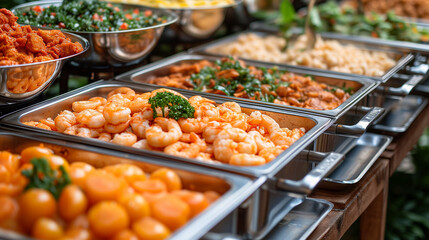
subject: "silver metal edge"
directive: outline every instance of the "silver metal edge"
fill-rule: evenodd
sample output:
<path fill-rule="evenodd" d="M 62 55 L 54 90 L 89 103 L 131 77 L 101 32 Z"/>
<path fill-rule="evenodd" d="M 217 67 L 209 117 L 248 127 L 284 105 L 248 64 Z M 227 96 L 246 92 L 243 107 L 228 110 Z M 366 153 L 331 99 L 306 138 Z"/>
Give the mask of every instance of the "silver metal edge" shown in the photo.
<path fill-rule="evenodd" d="M 315 122 L 315 126 L 271 162 L 261 166 L 249 167 L 240 167 L 227 164 L 215 164 L 184 158 L 174 156 L 163 153 L 138 149 L 130 147 L 126 147 L 111 143 L 107 143 L 92 139 L 88 139 L 81 137 L 68 135 L 61 133 L 46 130 L 28 126 L 21 123 L 19 119 L 29 113 L 35 112 L 68 99 L 90 91 L 96 88 L 109 87 L 115 87 L 124 86 L 124 82 L 120 82 L 115 80 L 109 80 L 107 81 L 99 81 L 94 83 L 64 94 L 41 102 L 28 107 L 6 115 L 0 119 L 0 125 L 5 125 L 38 132 L 49 135 L 50 137 L 62 140 L 66 139 L 73 142 L 84 143 L 103 148 L 107 148 L 138 155 L 142 154 L 159 159 L 164 158 L 193 164 L 237 173 L 249 176 L 258 177 L 264 175 L 268 177 L 272 177 L 292 160 L 296 155 L 321 134 L 334 122 L 334 119 L 317 116 L 307 115 L 303 113 L 288 111 L 281 111 L 267 107 L 261 106 L 255 106 L 248 104 L 241 104 L 241 107 L 258 110 L 267 111 L 283 114 L 293 115 L 306 118 Z M 150 91 L 155 88 L 146 87 L 139 84 L 127 83 L 127 87 L 142 91 Z M 212 97 L 210 98 L 218 103 L 225 102 L 225 99 Z M 181 92 L 182 94 L 190 96 L 190 94 Z M 192 95 L 194 95 L 198 92 L 193 92 Z"/>
<path fill-rule="evenodd" d="M 338 180 L 332 179 L 328 177 L 323 179 L 323 181 L 330 182 L 330 184 L 337 184 L 341 186 L 339 187 L 343 187 L 343 185 L 352 185 L 358 183 L 368 171 L 371 167 L 381 155 L 393 139 L 392 137 L 371 133 L 367 133 L 364 135 L 369 136 L 375 138 L 377 137 L 383 139 L 383 144 L 379 146 L 380 150 L 375 154 L 367 164 L 366 166 L 356 178 L 349 180 Z"/>
<path fill-rule="evenodd" d="M 304 70 L 316 70 L 320 72 L 329 73 L 333 73 L 346 76 L 353 77 L 368 78 L 377 81 L 385 83 L 398 71 L 408 63 L 414 58 L 413 54 L 410 53 L 406 54 L 401 54 L 402 56 L 397 62 L 394 67 L 387 71 L 383 76 L 377 77 L 355 74 L 322 69 L 303 66 L 297 66 L 284 63 L 274 63 L 280 66 L 291 67 Z M 188 52 L 193 53 L 197 53 L 210 55 L 215 56 L 225 56 L 220 54 L 215 54 L 207 52 L 207 49 L 229 42 L 234 41 L 239 35 L 249 33 L 253 33 L 261 36 L 271 35 L 275 34 L 271 32 L 267 32 L 255 31 L 248 30 L 246 31 L 237 33 L 202 45 L 194 48 L 189 49 Z M 342 41 L 347 41 L 351 44 L 356 43 L 361 45 L 365 43 L 374 45 L 383 46 L 382 44 L 374 42 L 375 41 L 371 39 L 367 39 L 373 41 L 364 41 L 354 37 L 349 39 L 342 35 L 325 35 L 324 33 L 323 37 L 335 40 Z M 380 51 L 387 52 L 384 45 L 384 49 L 366 48 L 360 47 L 367 50 L 376 51 Z M 266 62 L 243 58 L 240 58 L 244 60 L 256 62 L 266 63 Z M 389 53 L 390 52 L 398 54 L 398 49 L 390 49 Z M 389 47 L 394 48 L 394 45 Z"/>
<path fill-rule="evenodd" d="M 328 205 L 327 209 L 321 214 L 318 220 L 314 222 L 315 223 L 311 225 L 306 232 L 299 240 L 304 240 L 308 238 L 311 234 L 317 227 L 326 217 L 333 208 L 334 206 L 334 204 L 326 200 L 320 199 L 310 198 L 305 199 L 318 202 L 322 204 Z"/>
<path fill-rule="evenodd" d="M 155 165 L 165 166 L 179 169 L 190 172 L 207 175 L 223 179 L 230 184 L 231 188 L 216 201 L 200 214 L 196 216 L 191 220 L 186 223 L 183 227 L 173 232 L 169 239 L 196 239 L 201 237 L 243 202 L 261 186 L 266 180 L 265 176 L 258 178 L 252 181 L 247 178 L 229 173 L 205 169 L 194 166 L 181 164 L 169 161 L 157 161 L 143 156 L 131 155 L 107 149 L 98 148 L 77 143 L 65 141 L 59 141 L 45 136 L 38 133 L 30 133 L 20 130 L 9 130 L 0 127 L 0 135 L 10 135 L 35 141 L 45 142 L 54 145 L 65 146 L 69 148 L 75 148 L 80 150 L 94 152 L 106 155 L 111 155 L 117 157 L 129 159 L 133 161 L 143 161 Z M 197 233 L 193 233 L 195 229 L 199 229 Z M 208 223 L 205 225 L 201 225 L 201 222 Z"/>
<path fill-rule="evenodd" d="M 134 4 L 130 4 L 115 2 L 111 3 L 123 6 L 141 8 L 139 9 L 145 8 L 155 10 L 158 14 L 162 14 L 170 18 L 166 23 L 164 23 L 152 26 L 136 29 L 125 30 L 117 31 L 102 32 L 80 31 L 74 31 L 65 29 L 61 29 L 61 31 L 69 33 L 80 34 L 113 34 L 131 32 L 157 28 L 166 26 L 172 24 L 178 20 L 178 15 L 173 12 L 167 10 L 161 9 L 152 8 L 141 5 Z M 44 0 L 42 1 L 36 1 L 24 3 L 14 7 L 10 10 L 15 14 L 18 11 L 22 10 L 23 8 L 32 7 L 37 5 L 46 6 L 55 5 L 59 5 L 63 1 Z M 53 29 L 46 27 L 41 27 L 39 28 L 46 29 Z M 59 28 L 55 30 L 60 30 Z M 34 27 L 38 27 L 40 26 L 36 26 Z"/>
<path fill-rule="evenodd" d="M 394 127 L 385 125 L 377 124 L 371 126 L 372 129 L 377 131 L 381 131 L 388 134 L 392 136 L 395 136 L 399 134 L 407 131 L 410 126 L 428 104 L 429 103 L 429 99 L 427 98 L 421 97 L 423 101 L 419 106 L 414 112 L 410 118 L 405 122 L 403 126 L 399 127 Z M 385 117 L 389 117 L 387 113 Z"/>
<path fill-rule="evenodd" d="M 149 73 L 150 72 L 167 66 L 171 64 L 176 64 L 181 61 L 190 60 L 214 60 L 220 58 L 208 55 L 191 54 L 181 53 L 167 58 L 116 76 L 115 79 L 119 81 L 131 82 L 147 86 L 168 88 L 178 91 L 198 93 L 203 96 L 218 97 L 232 100 L 236 102 L 268 106 L 275 108 L 301 112 L 306 112 L 317 115 L 339 118 L 352 107 L 371 92 L 376 89 L 379 83 L 363 78 L 358 78 L 340 75 L 336 75 L 332 73 L 321 73 L 313 69 L 305 71 L 291 67 L 283 67 L 272 63 L 254 62 L 250 60 L 246 60 L 246 63 L 253 66 L 270 68 L 277 66 L 279 69 L 304 75 L 307 74 L 313 76 L 319 76 L 327 78 L 334 78 L 349 81 L 356 82 L 362 85 L 360 89 L 357 91 L 348 99 L 337 108 L 330 110 L 317 110 L 271 103 L 248 99 L 201 92 L 190 90 L 162 86 L 154 84 L 145 83 L 132 80 L 136 75 Z"/>

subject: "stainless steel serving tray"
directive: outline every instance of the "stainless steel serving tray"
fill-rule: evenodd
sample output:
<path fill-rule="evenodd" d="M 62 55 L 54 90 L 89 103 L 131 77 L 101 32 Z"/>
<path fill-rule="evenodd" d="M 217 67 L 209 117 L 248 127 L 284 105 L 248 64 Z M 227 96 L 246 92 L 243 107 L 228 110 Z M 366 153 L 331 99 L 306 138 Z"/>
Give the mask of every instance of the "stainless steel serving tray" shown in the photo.
<path fill-rule="evenodd" d="M 282 220 L 266 237 L 266 239 L 279 239 L 298 240 L 302 240 L 307 239 L 314 230 L 327 215 L 332 209 L 334 205 L 328 201 L 319 199 L 307 198 L 304 202 L 296 207 L 287 215 Z"/>
<path fill-rule="evenodd" d="M 208 231 L 232 212 L 236 210 L 238 206 L 256 191 L 266 179 L 262 178 L 251 180 L 247 178 L 223 172 L 178 164 L 174 162 L 158 159 L 156 160 L 141 156 L 127 154 L 106 149 L 96 148 L 82 144 L 78 144 L 63 140 L 53 139 L 47 138 L 40 134 L 23 131 L 11 131 L 1 127 L 0 132 L 0 150 L 5 150 L 17 153 L 21 152 L 24 148 L 37 145 L 43 143 L 45 147 L 51 148 L 55 153 L 64 157 L 70 162 L 79 161 L 86 162 L 97 167 L 119 163 L 132 163 L 142 168 L 145 172 L 150 173 L 161 167 L 167 167 L 176 171 L 181 178 L 184 188 L 200 191 L 212 190 L 222 194 L 220 198 L 200 214 L 191 219 L 185 226 L 172 233 L 169 239 L 196 239 L 201 237 Z M 23 239 L 22 235 L 17 236 L 10 232 L 4 230 L 0 230 L 0 238 L 5 239 Z"/>
<path fill-rule="evenodd" d="M 331 33 L 322 35 L 324 39 L 336 40 L 343 44 L 349 44 L 362 49 L 366 50 L 386 52 L 395 55 L 397 59 L 396 65 L 389 70 L 383 75 L 378 77 L 347 73 L 340 72 L 322 69 L 317 70 L 324 73 L 333 73 L 351 77 L 369 78 L 382 83 L 386 82 L 401 69 L 403 68 L 414 59 L 417 53 L 429 53 L 429 46 L 421 44 L 416 45 L 412 44 L 404 44 L 393 41 L 376 40 L 369 38 L 361 38 L 354 36 L 348 36 L 336 34 L 329 34 Z M 189 52 L 194 53 L 201 53 L 213 55 L 218 55 L 207 51 L 211 48 L 230 42 L 235 41 L 240 34 L 253 33 L 262 36 L 277 34 L 272 32 L 268 32 L 246 31 L 229 36 L 195 48 L 190 49 Z M 276 63 L 277 65 L 289 67 L 293 67 L 304 70 L 311 70 L 316 68 L 290 65 L 285 63 Z M 244 59 L 256 62 L 261 62 L 251 59 Z M 294 34 L 298 36 L 298 33 Z"/>
<path fill-rule="evenodd" d="M 338 118 L 346 112 L 353 106 L 376 88 L 380 84 L 365 78 L 357 78 L 353 76 L 340 76 L 330 73 L 322 73 L 312 70 L 304 70 L 293 67 L 279 67 L 280 70 L 286 70 L 286 71 L 303 75 L 311 75 L 318 82 L 325 83 L 332 86 L 351 87 L 357 91 L 354 94 L 337 108 L 330 110 L 317 110 L 299 107 L 283 105 L 236 97 L 202 92 L 198 92 L 199 95 L 210 97 L 215 97 L 222 98 L 244 104 L 249 104 L 287 110 L 300 111 L 323 116 Z M 169 74 L 169 67 L 185 63 L 193 63 L 203 60 L 214 61 L 221 58 L 217 57 L 204 55 L 186 54 L 179 54 L 162 60 L 133 70 L 115 77 L 116 80 L 138 83 L 145 86 L 160 87 L 159 85 L 147 83 L 152 79 L 159 76 L 164 76 Z M 277 65 L 264 63 L 248 61 L 246 65 L 251 66 L 271 68 Z M 190 90 L 175 88 L 170 88 L 183 93 L 196 94 L 194 90 Z"/>
<path fill-rule="evenodd" d="M 240 103 L 243 112 L 249 114 L 254 110 L 258 110 L 272 117 L 279 123 L 281 127 L 303 127 L 307 130 L 306 134 L 293 144 L 275 159 L 269 163 L 261 166 L 249 167 L 240 167 L 227 164 L 219 164 L 209 163 L 168 155 L 162 152 L 149 151 L 135 148 L 122 146 L 97 140 L 74 136 L 24 125 L 22 122 L 29 121 L 35 121 L 49 117 L 54 118 L 62 110 L 71 110 L 71 105 L 73 101 L 85 100 L 95 96 L 107 96 L 108 92 L 116 88 L 126 86 L 131 88 L 141 93 L 151 91 L 158 88 L 151 86 L 144 86 L 140 84 L 132 83 L 128 82 L 126 83 L 113 80 L 107 81 L 100 81 L 81 88 L 17 111 L 4 117 L 0 121 L 1 124 L 16 128 L 25 129 L 31 132 L 36 131 L 47 135 L 53 138 L 86 144 L 116 150 L 133 154 L 146 155 L 155 158 L 166 158 L 180 162 L 203 166 L 241 174 L 248 176 L 260 176 L 262 175 L 273 176 L 301 151 L 321 134 L 333 123 L 332 119 L 316 116 L 312 116 L 301 113 L 275 109 L 267 106 Z M 219 103 L 225 102 L 229 99 L 220 98 L 210 96 L 209 98 Z M 198 94 L 195 92 L 188 92 L 183 95 L 192 96 Z"/>
<path fill-rule="evenodd" d="M 385 150 L 392 140 L 392 138 L 387 136 L 370 133 L 365 133 L 358 139 L 354 139 L 351 143 L 343 138 L 345 137 L 337 136 L 334 142 L 340 143 L 345 142 L 349 142 L 349 147 L 341 149 L 341 144 L 328 151 L 340 152 L 345 154 L 345 159 L 329 176 L 325 177 L 318 187 L 321 188 L 338 191 L 351 187 L 358 183 Z"/>
<path fill-rule="evenodd" d="M 376 122 L 376 124 L 371 126 L 371 131 L 386 135 L 395 136 L 402 133 L 406 132 L 410 126 L 428 104 L 429 100 L 427 98 L 419 96 L 409 95 L 402 99 L 399 103 L 392 107 L 392 110 L 387 114 L 383 118 Z"/>

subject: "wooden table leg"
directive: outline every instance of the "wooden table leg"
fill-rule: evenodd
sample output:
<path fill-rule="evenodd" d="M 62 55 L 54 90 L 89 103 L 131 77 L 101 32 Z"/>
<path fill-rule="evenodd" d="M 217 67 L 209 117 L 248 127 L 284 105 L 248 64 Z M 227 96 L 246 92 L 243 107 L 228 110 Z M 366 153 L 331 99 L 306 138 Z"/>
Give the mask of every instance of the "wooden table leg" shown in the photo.
<path fill-rule="evenodd" d="M 385 179 L 384 181 L 385 185 L 382 190 L 368 207 L 362 214 L 360 218 L 360 233 L 361 239 L 366 239 L 383 240 L 385 231 L 386 218 L 388 194 L 388 183 L 389 175 L 385 175 Z"/>

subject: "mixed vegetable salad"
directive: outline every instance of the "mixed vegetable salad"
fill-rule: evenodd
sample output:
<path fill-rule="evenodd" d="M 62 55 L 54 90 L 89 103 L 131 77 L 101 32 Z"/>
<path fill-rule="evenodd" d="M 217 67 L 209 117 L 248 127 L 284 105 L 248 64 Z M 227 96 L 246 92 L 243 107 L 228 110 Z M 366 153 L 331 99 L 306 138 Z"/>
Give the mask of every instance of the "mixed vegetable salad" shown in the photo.
<path fill-rule="evenodd" d="M 165 23 L 168 19 L 164 16 L 159 16 L 150 10 L 142 11 L 138 9 L 124 11 L 118 6 L 112 5 L 111 3 L 101 2 L 97 0 L 64 0 L 62 4 L 58 6 L 52 6 L 45 8 L 38 6 L 33 7 L 30 11 L 22 12 L 18 10 L 16 15 L 19 17 L 18 23 L 46 27 L 57 29 L 65 29 L 73 31 L 104 32 L 137 29 Z"/>
<path fill-rule="evenodd" d="M 355 9 L 349 6 L 342 7 L 337 2 L 329 1 L 328 2 L 315 6 L 310 14 L 311 25 L 316 32 L 333 32 L 351 35 L 357 35 L 392 40 L 415 42 L 425 42 L 429 41 L 429 29 L 420 28 L 415 24 L 404 19 L 398 16 L 393 12 L 389 12 L 383 15 L 373 12 L 366 14 L 361 14 Z M 280 17 L 278 21 L 281 28 L 286 32 L 295 26 L 304 27 L 306 17 L 297 15 L 292 6 L 288 0 L 284 0 L 280 9 Z"/>

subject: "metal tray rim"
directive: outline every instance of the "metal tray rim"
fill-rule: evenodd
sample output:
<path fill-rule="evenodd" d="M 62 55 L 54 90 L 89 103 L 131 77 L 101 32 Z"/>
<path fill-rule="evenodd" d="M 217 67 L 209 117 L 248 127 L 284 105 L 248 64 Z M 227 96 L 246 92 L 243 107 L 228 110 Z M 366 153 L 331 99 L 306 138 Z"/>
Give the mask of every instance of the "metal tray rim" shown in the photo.
<path fill-rule="evenodd" d="M 304 112 L 316 115 L 331 117 L 338 119 L 356 103 L 360 101 L 377 87 L 379 83 L 366 78 L 359 78 L 333 74 L 332 72 L 322 73 L 313 69 L 303 71 L 294 67 L 289 67 L 287 68 L 273 63 L 257 62 L 246 60 L 246 62 L 258 67 L 272 67 L 276 66 L 280 69 L 304 75 L 307 74 L 314 76 L 319 76 L 327 78 L 334 78 L 349 81 L 356 82 L 362 85 L 360 89 L 356 92 L 347 100 L 335 109 L 327 110 L 317 110 L 300 107 L 290 106 L 265 102 L 231 96 L 221 95 L 171 87 L 167 87 L 148 83 L 140 82 L 132 80 L 137 74 L 145 74 L 163 67 L 183 61 L 190 60 L 214 60 L 218 58 L 211 55 L 197 54 L 191 54 L 181 53 L 170 57 L 133 70 L 115 77 L 115 80 L 129 82 L 154 87 L 162 87 L 172 89 L 179 92 L 196 93 L 205 96 L 229 99 L 239 103 L 247 103 L 251 104 L 269 106 L 274 108 L 283 109 L 300 112 Z"/>
<path fill-rule="evenodd" d="M 71 148 L 75 148 L 80 150 L 87 151 L 129 159 L 133 161 L 143 161 L 151 164 L 165 166 L 179 169 L 190 172 L 207 175 L 223 179 L 228 182 L 231 188 L 226 192 L 222 196 L 219 200 L 214 203 L 201 214 L 196 216 L 183 227 L 172 233 L 169 239 L 182 239 L 191 235 L 196 238 L 201 237 L 228 214 L 242 203 L 262 185 L 266 181 L 266 177 L 261 177 L 252 181 L 248 178 L 230 173 L 218 171 L 212 171 L 195 166 L 179 164 L 175 162 L 171 162 L 165 161 L 161 162 L 150 159 L 145 156 L 131 156 L 125 153 L 113 151 L 114 150 L 104 149 L 77 143 L 65 141 L 59 141 L 55 139 L 47 137 L 38 133 L 31 133 L 21 130 L 11 130 L 0 127 L 0 136 L 3 135 L 13 136 L 48 143 L 59 146 L 65 146 Z M 198 233 L 191 233 L 189 229 L 198 228 Z M 203 226 L 200 226 L 202 221 L 209 222 L 214 222 Z M 214 213 L 218 213 L 213 217 Z"/>
<path fill-rule="evenodd" d="M 198 161 L 146 150 L 137 149 L 130 147 L 125 147 L 111 143 L 101 142 L 97 140 L 84 138 L 46 130 L 28 126 L 21 123 L 20 118 L 29 113 L 35 112 L 65 100 L 82 94 L 90 91 L 96 88 L 109 87 L 114 87 L 123 86 L 124 82 L 112 80 L 106 81 L 99 81 L 51 99 L 46 100 L 28 107 L 6 115 L 0 118 L 0 124 L 6 125 L 11 127 L 29 130 L 38 132 L 60 140 L 66 139 L 73 142 L 81 143 L 83 142 L 97 147 L 113 149 L 119 151 L 140 155 L 141 154 L 160 159 L 163 158 L 212 168 L 221 169 L 225 171 L 233 172 L 249 176 L 257 177 L 265 175 L 271 177 L 291 161 L 295 156 L 329 127 L 335 121 L 332 119 L 318 116 L 308 115 L 301 113 L 289 111 L 279 111 L 276 109 L 266 108 L 259 106 L 258 110 L 264 110 L 284 114 L 293 115 L 310 119 L 315 122 L 315 126 L 311 129 L 302 137 L 298 140 L 271 162 L 264 165 L 253 167 L 239 167 L 226 164 L 215 164 Z M 138 90 L 147 91 L 152 90 L 139 84 L 127 83 L 127 86 Z M 241 104 L 242 107 L 256 109 L 255 106 Z M 213 98 L 212 99 L 221 103 L 224 99 Z"/>
<path fill-rule="evenodd" d="M 397 61 L 396 65 L 387 71 L 381 76 L 377 77 L 373 76 L 360 75 L 360 74 L 347 73 L 323 69 L 303 66 L 298 66 L 292 65 L 285 63 L 273 63 L 281 66 L 290 67 L 294 67 L 298 69 L 307 70 L 314 70 L 327 73 L 333 73 L 335 74 L 353 77 L 368 78 L 372 80 L 384 83 L 386 82 L 398 71 L 413 59 L 415 57 L 410 53 L 406 54 L 402 54 L 401 58 Z M 266 32 L 258 31 L 249 30 L 241 32 L 216 40 L 187 50 L 190 53 L 203 53 L 208 55 L 217 56 L 226 56 L 221 54 L 216 54 L 207 52 L 207 49 L 221 44 L 235 40 L 239 35 L 243 34 L 252 33 L 263 36 L 276 34 L 271 31 Z M 369 43 L 379 45 L 381 46 L 382 44 L 372 41 L 372 39 L 368 39 L 368 41 L 363 41 L 367 39 L 355 38 L 351 38 L 347 39 L 344 35 L 330 34 L 322 34 L 326 38 L 341 41 L 341 40 L 359 43 Z M 255 60 L 244 58 L 239 58 L 244 60 L 262 63 L 267 63 L 267 62 Z M 389 51 L 398 54 L 398 52 L 393 49 Z M 379 49 L 379 51 L 387 51 L 384 49 Z M 390 47 L 395 48 L 394 44 Z M 375 49 L 368 49 L 373 51 Z"/>

